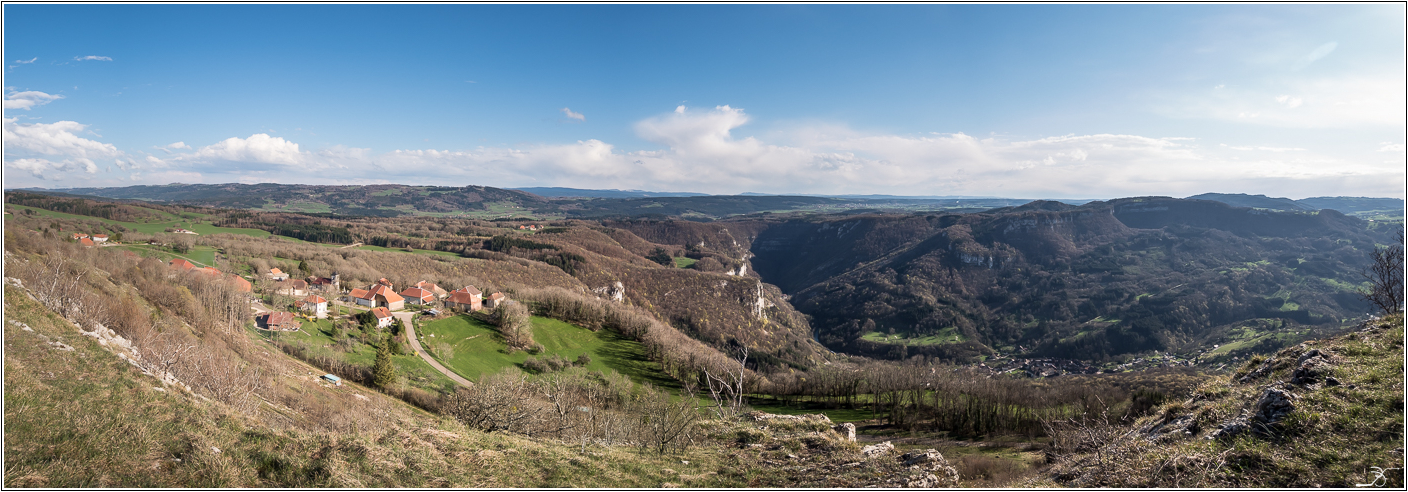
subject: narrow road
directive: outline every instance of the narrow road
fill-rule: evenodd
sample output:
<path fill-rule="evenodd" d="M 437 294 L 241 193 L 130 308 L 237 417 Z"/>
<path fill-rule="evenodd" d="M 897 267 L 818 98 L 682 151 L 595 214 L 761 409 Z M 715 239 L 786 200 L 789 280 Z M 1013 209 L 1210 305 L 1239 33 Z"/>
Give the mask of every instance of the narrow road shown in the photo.
<path fill-rule="evenodd" d="M 402 321 L 407 331 L 407 338 L 413 349 L 420 357 L 433 367 L 452 380 L 464 386 L 471 386 L 474 384 L 445 367 L 429 355 L 422 347 L 414 331 L 413 320 L 413 313 L 409 312 L 393 312 L 393 316 Z"/>

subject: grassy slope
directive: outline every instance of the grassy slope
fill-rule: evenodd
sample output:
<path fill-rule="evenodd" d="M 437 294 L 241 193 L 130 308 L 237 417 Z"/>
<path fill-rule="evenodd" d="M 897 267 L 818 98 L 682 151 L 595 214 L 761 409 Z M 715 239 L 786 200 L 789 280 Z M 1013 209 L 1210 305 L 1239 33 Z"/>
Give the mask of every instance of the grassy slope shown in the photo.
<path fill-rule="evenodd" d="M 139 245 L 123 245 L 116 248 L 134 252 L 142 256 L 154 257 L 166 262 L 178 257 L 185 258 L 198 264 L 197 266 L 216 266 L 214 260 L 216 248 L 208 246 L 193 246 L 187 253 L 179 255 L 155 246 Z"/>
<path fill-rule="evenodd" d="M 1376 322 L 1363 330 L 1324 340 L 1313 340 L 1283 350 L 1270 357 L 1256 356 L 1233 374 L 1215 377 L 1196 390 L 1190 400 L 1166 403 L 1130 428 L 1114 427 L 1097 454 L 1092 448 L 1060 456 L 1051 474 L 1051 481 L 1032 485 L 1071 485 L 1092 487 L 1350 487 L 1373 480 L 1372 467 L 1396 470 L 1386 474 L 1388 488 L 1403 488 L 1404 375 L 1403 318 L 1399 315 Z M 1264 435 L 1247 432 L 1232 438 L 1206 439 L 1223 424 L 1240 415 L 1253 415 L 1264 391 L 1272 386 L 1295 394 L 1293 411 Z M 1313 349 L 1334 353 L 1328 374 L 1341 382 L 1338 386 L 1290 385 L 1299 357 Z M 1191 415 L 1193 425 L 1188 432 L 1152 433 L 1153 428 Z M 1265 365 L 1269 373 L 1240 380 Z M 1094 427 L 1087 429 L 1097 435 L 1104 431 Z"/>
<path fill-rule="evenodd" d="M 326 319 L 312 322 L 303 319 L 301 330 L 296 332 L 284 332 L 273 334 L 286 342 L 302 344 L 310 348 L 310 354 L 334 356 L 339 359 L 362 366 L 371 367 L 375 360 L 376 346 L 358 343 L 350 351 L 342 352 L 333 348 L 335 342 L 331 335 L 332 329 L 331 321 Z M 404 355 L 395 355 L 391 357 L 399 376 L 404 377 L 412 385 L 423 389 L 434 390 L 455 387 L 454 383 L 419 357 L 409 351 Z M 250 330 L 262 338 L 271 337 L 271 332 Z"/>
<path fill-rule="evenodd" d="M 153 234 L 163 233 L 166 228 L 173 227 L 181 227 L 202 234 L 211 234 L 226 233 L 247 235 L 257 237 L 269 236 L 269 232 L 257 229 L 215 227 L 209 224 L 209 216 L 201 214 L 186 214 L 189 218 L 180 217 L 164 212 L 153 210 L 153 212 L 160 213 L 169 220 L 158 222 L 148 222 L 142 223 L 115 221 L 96 217 L 63 213 L 19 205 L 6 205 L 18 209 L 33 210 L 38 215 L 77 220 L 92 220 L 114 225 L 119 225 L 142 233 Z"/>
<path fill-rule="evenodd" d="M 534 340 L 543 345 L 546 351 L 535 357 L 545 357 L 554 353 L 573 361 L 584 352 L 593 360 L 586 369 L 620 373 L 639 383 L 646 382 L 657 386 L 678 387 L 677 382 L 665 376 L 657 363 L 649 361 L 641 345 L 610 330 L 592 331 L 553 319 L 532 317 Z M 508 367 L 522 368 L 522 363 L 533 355 L 520 351 L 509 355 L 501 337 L 492 326 L 470 316 L 461 315 L 423 324 L 417 329 L 422 345 L 433 353 L 441 343 L 452 342 L 454 357 L 448 361 L 436 353 L 440 361 L 465 378 L 476 381 L 482 375 L 496 373 Z"/>
<path fill-rule="evenodd" d="M 576 446 L 529 439 L 511 435 L 478 433 L 352 384 L 339 388 L 313 387 L 318 391 L 350 399 L 355 392 L 391 408 L 384 428 L 342 434 L 270 428 L 265 422 L 225 411 L 223 406 L 175 390 L 154 390 L 160 383 L 132 368 L 44 308 L 27 299 L 21 290 L 5 287 L 5 487 L 658 487 L 667 482 L 693 487 L 739 487 L 756 473 L 732 461 L 726 449 L 694 448 L 684 454 L 660 456 L 623 447 L 588 446 L 586 455 Z M 75 351 L 55 350 L 40 335 L 72 345 Z M 9 320 L 21 321 L 35 331 L 24 331 Z"/>

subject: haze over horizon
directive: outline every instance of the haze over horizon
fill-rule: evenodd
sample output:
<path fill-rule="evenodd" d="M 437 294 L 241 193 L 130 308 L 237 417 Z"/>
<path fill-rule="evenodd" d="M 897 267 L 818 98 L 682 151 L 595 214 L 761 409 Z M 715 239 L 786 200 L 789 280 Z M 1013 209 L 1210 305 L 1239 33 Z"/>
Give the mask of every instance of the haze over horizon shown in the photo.
<path fill-rule="evenodd" d="M 5 5 L 4 187 L 66 188 L 181 183 L 397 184 L 823 195 L 952 195 L 1086 199 L 1149 195 L 1186 196 L 1208 192 L 1262 194 L 1274 197 L 1357 196 L 1404 198 L 1404 5 Z"/>

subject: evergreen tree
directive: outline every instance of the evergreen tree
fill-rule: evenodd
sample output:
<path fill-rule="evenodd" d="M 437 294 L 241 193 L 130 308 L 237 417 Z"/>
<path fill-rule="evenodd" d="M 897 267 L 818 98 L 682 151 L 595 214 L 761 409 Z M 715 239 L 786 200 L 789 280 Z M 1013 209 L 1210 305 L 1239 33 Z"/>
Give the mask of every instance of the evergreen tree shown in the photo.
<path fill-rule="evenodd" d="M 385 388 L 392 384 L 396 378 L 395 368 L 391 360 L 391 353 L 390 346 L 393 340 L 388 336 L 378 349 L 373 369 L 373 382 L 375 386 Z"/>

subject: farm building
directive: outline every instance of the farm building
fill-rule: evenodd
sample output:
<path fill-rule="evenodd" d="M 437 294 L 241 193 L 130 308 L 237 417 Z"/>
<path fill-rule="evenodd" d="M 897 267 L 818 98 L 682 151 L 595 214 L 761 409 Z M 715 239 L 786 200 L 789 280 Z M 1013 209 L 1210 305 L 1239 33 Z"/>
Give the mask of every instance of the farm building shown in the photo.
<path fill-rule="evenodd" d="M 416 287 L 411 287 L 399 293 L 405 300 L 406 304 L 421 305 L 432 305 L 437 298 L 431 291 Z"/>
<path fill-rule="evenodd" d="M 265 329 L 273 331 L 293 331 L 298 330 L 301 326 L 292 313 L 284 312 L 273 312 L 264 316 L 265 322 Z"/>
<path fill-rule="evenodd" d="M 472 286 L 466 286 L 465 288 L 459 289 L 452 292 L 444 300 L 444 306 L 447 310 L 454 311 L 476 311 L 482 308 L 482 294 L 479 290 Z"/>
<path fill-rule="evenodd" d="M 394 319 L 389 310 L 384 307 L 378 307 L 371 310 L 371 312 L 377 320 L 377 326 L 381 328 L 389 326 L 393 323 Z"/>
<path fill-rule="evenodd" d="M 487 309 L 492 309 L 502 303 L 509 302 L 509 300 L 506 295 L 501 292 L 496 292 L 487 297 L 484 302 L 484 307 Z"/>
<path fill-rule="evenodd" d="M 283 281 L 289 279 L 289 274 L 280 270 L 279 268 L 272 268 L 267 275 L 270 279 L 277 281 Z"/>

